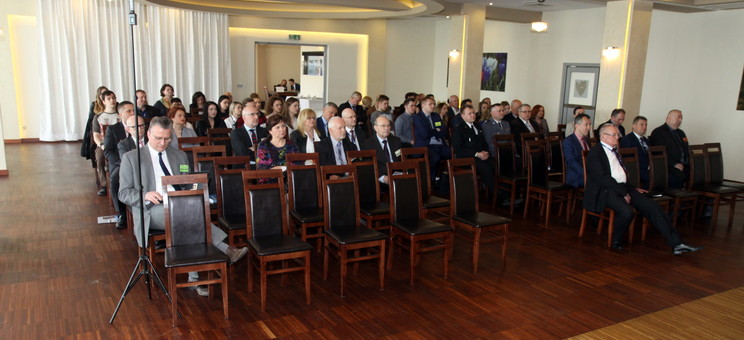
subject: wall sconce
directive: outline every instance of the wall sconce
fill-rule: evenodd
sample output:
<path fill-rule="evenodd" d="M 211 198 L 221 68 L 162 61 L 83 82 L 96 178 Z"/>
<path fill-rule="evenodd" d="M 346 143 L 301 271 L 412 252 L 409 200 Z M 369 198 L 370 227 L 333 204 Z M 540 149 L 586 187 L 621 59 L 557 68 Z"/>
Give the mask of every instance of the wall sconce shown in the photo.
<path fill-rule="evenodd" d="M 456 58 L 460 55 L 460 51 L 456 49 L 453 49 L 449 51 L 449 57 L 452 58 Z"/>
<path fill-rule="evenodd" d="M 531 25 L 531 30 L 532 32 L 541 33 L 547 31 L 548 27 L 548 26 L 547 22 L 532 22 Z"/>
<path fill-rule="evenodd" d="M 0 28 L 0 41 L 4 41 L 5 35 L 4 29 L 2 28 Z"/>
<path fill-rule="evenodd" d="M 617 58 L 620 54 L 620 49 L 616 47 L 610 46 L 608 46 L 608 47 L 602 50 L 602 56 L 609 59 L 613 59 Z"/>

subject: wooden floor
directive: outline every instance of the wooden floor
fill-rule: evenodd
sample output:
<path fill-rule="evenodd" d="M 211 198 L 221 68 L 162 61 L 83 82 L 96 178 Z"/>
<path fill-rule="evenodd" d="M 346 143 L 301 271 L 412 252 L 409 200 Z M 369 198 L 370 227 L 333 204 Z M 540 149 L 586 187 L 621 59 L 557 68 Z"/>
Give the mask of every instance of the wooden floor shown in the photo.
<path fill-rule="evenodd" d="M 271 278 L 266 313 L 259 312 L 258 293 L 247 294 L 245 260 L 234 268 L 230 289 L 230 320 L 223 320 L 221 300 L 204 298 L 189 290 L 179 290 L 180 327 L 171 328 L 169 304 L 160 292 L 149 301 L 142 282 L 128 295 L 113 325 L 108 322 L 137 258 L 137 250 L 128 232 L 96 224 L 96 217 L 113 213 L 106 200 L 97 196 L 93 168 L 78 155 L 79 143 L 5 145 L 10 176 L 0 178 L 0 339 L 44 339 L 48 338 L 107 339 L 121 338 L 358 339 L 382 338 L 399 339 L 489 339 L 493 338 L 534 339 L 567 338 L 744 286 L 744 206 L 738 210 L 733 228 L 700 224 L 678 228 L 687 242 L 706 246 L 702 252 L 674 257 L 655 231 L 644 244 L 637 241 L 621 254 L 604 248 L 605 236 L 577 237 L 578 215 L 569 226 L 561 218 L 551 222 L 551 230 L 540 227 L 541 217 L 514 218 L 505 269 L 500 259 L 500 249 L 490 244 L 482 250 L 479 275 L 471 274 L 469 245 L 458 236 L 448 281 L 443 279 L 440 254 L 427 254 L 421 259 L 416 287 L 409 287 L 406 256 L 396 256 L 393 270 L 386 272 L 386 290 L 378 291 L 374 264 L 362 264 L 359 274 L 347 280 L 346 298 L 338 297 L 338 270 L 333 270 L 328 281 L 322 281 L 322 256 L 313 256 L 312 305 L 305 305 L 300 275 L 290 276 L 288 287 L 280 287 L 277 280 Z M 723 208 L 720 220 L 724 223 L 729 211 Z M 732 311 L 740 319 L 742 308 Z M 707 314 L 713 309 L 692 311 Z"/>

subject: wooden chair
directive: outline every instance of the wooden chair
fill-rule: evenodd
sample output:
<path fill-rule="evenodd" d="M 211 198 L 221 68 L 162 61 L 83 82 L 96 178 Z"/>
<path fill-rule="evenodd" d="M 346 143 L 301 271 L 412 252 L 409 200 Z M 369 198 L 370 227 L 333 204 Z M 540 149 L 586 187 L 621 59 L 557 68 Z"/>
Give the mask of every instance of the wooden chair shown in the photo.
<path fill-rule="evenodd" d="M 211 219 L 209 213 L 207 191 L 203 188 L 187 190 L 166 191 L 169 185 L 176 186 L 196 183 L 202 186 L 207 185 L 207 178 L 205 174 L 189 175 L 165 176 L 162 179 L 163 190 L 167 192 L 163 201 L 164 206 L 166 243 L 165 258 L 165 266 L 168 272 L 168 283 L 172 298 L 171 309 L 174 328 L 177 322 L 178 315 L 177 310 L 178 288 L 188 287 L 200 285 L 208 285 L 209 296 L 214 297 L 212 285 L 221 283 L 224 315 L 225 320 L 229 318 L 228 307 L 228 292 L 227 265 L 231 259 L 211 243 Z M 207 271 L 208 279 L 194 282 L 177 282 L 177 275 L 194 271 L 199 272 Z M 216 272 L 220 278 L 213 277 Z"/>
<path fill-rule="evenodd" d="M 393 257 L 393 249 L 396 244 L 409 250 L 410 280 L 410 285 L 413 286 L 415 282 L 415 268 L 418 263 L 419 253 L 434 251 L 444 249 L 443 259 L 444 275 L 445 280 L 448 276 L 449 262 L 454 242 L 453 229 L 449 226 L 427 219 L 421 204 L 421 192 L 419 175 L 420 171 L 414 171 L 410 173 L 405 173 L 406 170 L 419 167 L 416 161 L 402 161 L 388 164 L 388 173 L 390 185 L 390 195 L 391 219 L 390 240 L 388 248 L 388 261 L 387 266 L 388 270 L 392 269 Z M 439 241 L 434 244 L 424 245 L 428 240 Z M 404 173 L 399 175 L 392 175 L 397 172 Z"/>
<path fill-rule="evenodd" d="M 730 227 L 733 221 L 737 196 L 740 191 L 736 188 L 724 186 L 719 183 L 711 183 L 708 171 L 708 164 L 706 154 L 706 149 L 704 145 L 690 145 L 689 150 L 690 160 L 689 164 L 690 168 L 690 180 L 689 189 L 697 192 L 703 197 L 709 198 L 712 202 L 707 204 L 705 200 L 697 200 L 704 205 L 713 205 L 713 211 L 711 220 L 714 224 L 717 223 L 718 212 L 721 205 L 730 205 L 728 225 Z"/>
<path fill-rule="evenodd" d="M 567 124 L 558 124 L 557 127 L 557 131 L 556 131 L 558 134 L 559 132 L 562 137 L 562 138 L 566 138 L 565 137 L 566 128 Z"/>
<path fill-rule="evenodd" d="M 513 136 L 510 134 L 506 135 L 494 135 L 494 147 L 498 164 L 496 176 L 496 191 L 501 190 L 509 192 L 509 214 L 513 215 L 515 203 L 517 198 L 517 194 L 521 193 L 521 188 L 526 188 L 527 177 L 518 173 L 516 169 L 516 154 Z M 492 205 L 496 208 L 498 196 L 496 193 L 493 199 Z"/>
<path fill-rule="evenodd" d="M 389 230 L 390 208 L 388 202 L 380 202 L 380 188 L 378 178 L 378 172 L 376 154 L 375 150 L 364 150 L 360 151 L 347 151 L 347 159 L 352 160 L 350 164 L 354 166 L 359 195 L 360 217 L 364 220 L 367 227 L 376 230 Z"/>
<path fill-rule="evenodd" d="M 292 153 L 286 155 L 288 185 L 289 211 L 292 229 L 297 237 L 306 242 L 312 239 L 316 239 L 316 251 L 321 250 L 325 220 L 323 215 L 319 160 L 319 155 L 315 153 Z M 311 160 L 313 165 L 306 165 L 306 160 Z"/>
<path fill-rule="evenodd" d="M 539 140 L 527 140 L 523 146 L 527 153 L 528 165 L 527 190 L 523 218 L 527 218 L 531 200 L 540 201 L 540 206 L 545 208 L 544 212 L 541 207 L 540 216 L 545 215 L 545 227 L 549 228 L 552 201 L 559 200 L 561 205 L 559 211 L 562 211 L 563 204 L 569 204 L 573 187 L 567 185 L 563 182 L 549 181 L 548 176 L 548 169 L 545 154 L 545 141 Z"/>
<path fill-rule="evenodd" d="M 448 160 L 448 173 L 450 177 L 450 193 L 451 197 L 450 220 L 450 225 L 456 228 L 462 228 L 472 232 L 472 254 L 473 274 L 477 274 L 481 244 L 502 240 L 502 261 L 504 266 L 507 246 L 509 224 L 512 223 L 510 219 L 491 214 L 480 212 L 479 205 L 475 165 L 473 158 L 461 158 Z M 496 234 L 489 238 L 481 237 L 486 235 L 490 236 Z"/>
<path fill-rule="evenodd" d="M 328 271 L 329 255 L 333 255 L 338 259 L 340 267 L 340 296 L 344 298 L 344 289 L 347 272 L 347 264 L 352 263 L 357 264 L 361 261 L 377 259 L 380 289 L 384 291 L 385 251 L 385 240 L 387 235 L 369 228 L 360 226 L 359 210 L 360 210 L 355 172 L 355 168 L 352 164 L 342 166 L 326 166 L 322 167 L 324 218 L 327 223 L 325 228 L 323 278 L 327 281 Z M 327 175 L 336 173 L 349 173 L 349 176 L 336 179 L 329 179 Z M 363 249 L 365 253 L 360 253 Z"/>
<path fill-rule="evenodd" d="M 178 148 L 186 153 L 189 164 L 194 164 L 193 149 L 194 147 L 203 146 L 208 146 L 208 137 L 183 137 L 178 139 Z"/>
<path fill-rule="evenodd" d="M 431 183 L 429 166 L 428 151 L 427 147 L 420 147 L 416 148 L 400 148 L 402 160 L 414 160 L 418 162 L 417 172 L 419 173 L 419 178 L 420 182 L 419 187 L 421 191 L 422 201 L 422 207 L 425 212 L 425 216 L 435 213 L 440 213 L 445 215 L 449 215 L 449 200 L 434 196 L 431 195 Z"/>
<path fill-rule="evenodd" d="M 549 136 L 545 139 L 548 170 L 548 176 L 555 181 L 565 183 L 564 161 L 562 143 L 563 138 L 559 138 L 558 136 Z"/>
<path fill-rule="evenodd" d="M 527 154 L 526 141 L 533 140 L 538 140 L 541 138 L 540 133 L 537 132 L 533 133 L 521 133 L 519 137 L 521 142 L 521 153 L 522 165 L 521 169 L 523 174 L 526 174 L 528 165 Z"/>
<path fill-rule="evenodd" d="M 741 196 L 744 192 L 744 182 L 724 178 L 724 169 L 721 146 L 720 143 L 705 143 L 704 145 L 709 171 L 709 180 L 711 184 L 719 184 L 728 187 L 732 187 L 740 191 L 738 195 L 738 200 L 741 201 L 744 197 Z"/>
<path fill-rule="evenodd" d="M 688 222 L 692 222 L 695 218 L 695 210 L 697 203 L 698 193 L 684 189 L 668 188 L 668 168 L 666 154 L 666 150 L 664 146 L 649 146 L 649 192 L 652 193 L 661 193 L 665 196 L 671 197 L 673 210 L 672 215 L 673 225 L 677 227 L 677 223 L 680 211 L 688 211 Z M 641 239 L 646 239 L 644 234 Z"/>
<path fill-rule="evenodd" d="M 283 173 L 279 170 L 243 171 L 243 180 L 246 208 L 246 227 L 249 246 L 248 265 L 248 292 L 253 292 L 253 269 L 259 270 L 260 279 L 260 289 L 261 311 L 265 312 L 267 284 L 267 276 L 277 274 L 287 275 L 287 273 L 300 271 L 304 273 L 306 304 L 311 304 L 310 259 L 310 252 L 312 248 L 309 244 L 288 235 Z M 252 184 L 258 180 L 268 178 L 277 182 L 267 184 Z M 268 267 L 276 262 L 281 262 L 281 267 Z M 290 261 L 295 262 L 295 266 L 290 266 Z"/>
<path fill-rule="evenodd" d="M 207 130 L 207 136 L 209 140 L 209 145 L 220 145 L 225 146 L 226 150 L 226 155 L 232 155 L 232 148 L 231 139 L 229 135 L 233 129 L 227 128 L 214 128 Z"/>
<path fill-rule="evenodd" d="M 640 171 L 637 150 L 634 146 L 630 148 L 619 148 L 618 153 L 622 159 L 627 171 L 627 182 L 635 188 L 640 188 Z M 649 198 L 661 206 L 666 211 L 668 210 L 672 201 L 672 198 L 662 195 L 655 197 L 654 194 L 646 194 Z M 645 241 L 649 222 L 647 218 L 643 216 L 642 221 L 642 241 Z M 632 224 L 629 229 L 630 239 L 632 243 L 634 228 Z M 636 213 L 638 215 L 637 210 Z"/>
<path fill-rule="evenodd" d="M 221 228 L 225 230 L 228 235 L 228 244 L 237 247 L 242 247 L 247 245 L 245 238 L 246 234 L 245 217 L 245 206 L 242 176 L 243 167 L 250 164 L 250 157 L 246 156 L 235 156 L 231 157 L 220 157 L 214 158 L 215 168 L 215 177 L 217 197 L 217 209 L 218 221 Z M 237 169 L 228 169 L 232 164 Z"/>
<path fill-rule="evenodd" d="M 217 146 L 213 146 L 193 147 L 194 166 L 194 171 L 206 173 L 208 176 L 208 187 L 210 196 L 214 199 L 217 197 L 216 192 L 215 169 L 214 161 L 216 157 L 223 157 L 227 156 L 224 146 L 219 145 Z M 218 207 L 216 202 L 214 203 L 210 203 L 210 212 L 216 219 L 218 215 Z"/>

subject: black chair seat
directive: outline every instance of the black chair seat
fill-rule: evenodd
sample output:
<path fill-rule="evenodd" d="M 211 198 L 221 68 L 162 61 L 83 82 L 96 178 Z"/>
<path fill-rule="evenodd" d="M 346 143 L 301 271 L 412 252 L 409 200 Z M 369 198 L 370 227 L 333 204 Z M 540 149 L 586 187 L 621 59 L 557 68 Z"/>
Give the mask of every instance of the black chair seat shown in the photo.
<path fill-rule="evenodd" d="M 359 243 L 378 240 L 384 239 L 388 236 L 380 232 L 363 227 L 356 227 L 354 228 L 346 228 L 342 230 L 327 230 L 325 231 L 327 235 L 335 240 L 340 244 L 348 244 Z"/>
<path fill-rule="evenodd" d="M 287 236 L 271 236 L 269 237 L 262 237 L 249 240 L 249 244 L 256 252 L 260 256 L 288 253 L 313 249 L 312 246 L 298 239 Z"/>
<path fill-rule="evenodd" d="M 478 228 L 509 223 L 513 222 L 511 219 L 491 214 L 480 212 L 474 212 L 472 213 L 464 214 L 453 216 L 454 220 L 470 225 L 474 227 Z"/>
<path fill-rule="evenodd" d="M 246 215 L 227 215 L 217 218 L 220 224 L 227 229 L 232 230 L 244 229 L 246 226 L 245 222 L 246 220 Z"/>
<path fill-rule="evenodd" d="M 210 244 L 198 244 L 194 245 L 178 246 L 165 249 L 165 268 L 184 266 L 202 265 L 207 264 L 225 262 L 229 262 L 229 257 L 223 253 L 217 248 Z"/>
<path fill-rule="evenodd" d="M 740 191 L 744 191 L 744 183 L 740 183 L 728 181 L 723 180 L 720 184 L 726 187 L 731 187 L 736 189 Z"/>
<path fill-rule="evenodd" d="M 442 232 L 450 231 L 454 230 L 449 226 L 427 219 L 422 219 L 418 220 L 399 220 L 390 224 L 411 235 L 419 235 L 435 233 Z"/>
<path fill-rule="evenodd" d="M 431 196 L 426 200 L 422 204 L 424 209 L 428 209 L 444 207 L 448 207 L 450 204 L 449 200 L 448 200 L 433 196 Z"/>
<path fill-rule="evenodd" d="M 153 228 L 149 229 L 148 234 L 150 236 L 156 236 L 163 235 L 165 234 L 165 230 L 157 229 L 151 229 Z"/>
<path fill-rule="evenodd" d="M 382 215 L 390 213 L 390 208 L 388 203 L 384 202 L 373 202 L 375 203 L 364 206 L 360 206 L 360 212 L 365 215 Z"/>
<path fill-rule="evenodd" d="M 699 195 L 697 192 L 684 190 L 680 189 L 670 188 L 663 192 L 663 195 L 675 198 L 685 198 L 697 196 Z"/>
<path fill-rule="evenodd" d="M 574 188 L 573 187 L 566 184 L 560 182 L 550 181 L 545 186 L 543 185 L 532 184 L 533 187 L 539 188 L 550 191 L 565 190 L 571 190 Z"/>
<path fill-rule="evenodd" d="M 525 181 L 527 180 L 527 176 L 525 175 L 506 175 L 499 174 L 497 177 L 504 180 L 515 181 Z"/>
<path fill-rule="evenodd" d="M 693 190 L 710 193 L 719 194 L 733 194 L 738 192 L 740 191 L 732 187 L 728 187 L 720 185 L 716 185 L 712 184 L 710 185 L 706 185 L 693 187 Z"/>
<path fill-rule="evenodd" d="M 218 207 L 217 203 L 211 203 L 209 204 L 210 210 L 212 210 L 217 209 Z"/>
<path fill-rule="evenodd" d="M 323 211 L 320 209 L 305 209 L 301 210 L 291 210 L 290 213 L 291 216 L 302 223 L 308 223 L 321 222 L 324 220 Z"/>

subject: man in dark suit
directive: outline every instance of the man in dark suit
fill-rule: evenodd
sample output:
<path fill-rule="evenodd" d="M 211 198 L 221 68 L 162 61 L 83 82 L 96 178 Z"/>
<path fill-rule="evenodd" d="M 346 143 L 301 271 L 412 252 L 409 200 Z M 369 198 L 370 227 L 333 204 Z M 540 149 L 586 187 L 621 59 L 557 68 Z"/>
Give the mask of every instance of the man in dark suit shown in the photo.
<path fill-rule="evenodd" d="M 288 90 L 292 92 L 300 92 L 300 84 L 294 82 L 296 81 L 292 78 L 291 77 L 288 81 Z"/>
<path fill-rule="evenodd" d="M 347 108 L 343 110 L 341 116 L 345 125 L 346 136 L 345 139 L 349 142 L 354 145 L 355 150 L 361 150 L 361 146 L 364 141 L 368 138 L 368 133 L 359 126 L 357 124 L 357 115 L 351 108 Z"/>
<path fill-rule="evenodd" d="M 477 173 L 492 193 L 495 187 L 495 170 L 493 160 L 489 158 L 488 146 L 485 140 L 483 132 L 474 123 L 476 118 L 475 111 L 472 105 L 466 105 L 461 110 L 460 116 L 462 117 L 463 123 L 453 129 L 452 144 L 456 158 L 474 158 Z"/>
<path fill-rule="evenodd" d="M 633 119 L 632 132 L 621 139 L 620 144 L 620 148 L 634 148 L 637 150 L 640 182 L 640 187 L 644 189 L 648 189 L 649 183 L 649 163 L 648 152 L 649 142 L 645 135 L 647 131 L 647 119 L 642 116 L 637 116 Z"/>
<path fill-rule="evenodd" d="M 234 129 L 230 135 L 232 148 L 234 156 L 248 156 L 252 159 L 256 158 L 255 154 L 256 148 L 259 142 L 268 135 L 268 131 L 264 128 L 258 125 L 259 120 L 258 109 L 251 105 L 246 105 L 242 111 L 242 116 L 244 123 L 243 127 Z"/>
<path fill-rule="evenodd" d="M 507 122 L 511 122 L 519 117 L 519 107 L 522 106 L 522 102 L 518 99 L 514 99 L 511 103 L 510 108 L 510 112 L 506 114 L 504 118 Z"/>
<path fill-rule="evenodd" d="M 138 124 L 135 127 L 135 117 L 133 116 L 127 120 L 126 124 L 126 128 L 129 136 L 123 140 L 120 141 L 117 145 L 118 154 L 120 159 L 123 158 L 124 154 L 132 150 L 136 149 L 137 146 L 135 142 L 136 134 L 138 134 L 140 139 L 140 148 L 145 147 L 148 141 L 147 141 L 145 129 L 145 120 L 141 117 L 137 117 Z M 135 128 L 140 131 L 135 132 Z"/>
<path fill-rule="evenodd" d="M 702 248 L 682 243 L 679 234 L 673 226 L 668 216 L 656 202 L 641 194 L 647 191 L 638 189 L 627 183 L 627 174 L 621 159 L 617 151 L 620 137 L 619 130 L 612 124 L 603 124 L 599 130 L 600 144 L 591 148 L 587 156 L 587 182 L 583 202 L 584 209 L 594 212 L 602 212 L 606 207 L 615 211 L 614 229 L 612 237 L 611 249 L 618 250 L 623 250 L 623 242 L 630 223 L 635 215 L 634 207 L 642 215 L 648 218 L 651 223 L 666 240 L 674 255 L 696 251 Z"/>
<path fill-rule="evenodd" d="M 109 176 L 109 182 L 111 186 L 112 194 L 111 196 L 113 204 L 118 216 L 116 227 L 121 229 L 126 227 L 126 222 L 125 205 L 119 201 L 116 194 L 119 188 L 119 174 L 120 158 L 117 149 L 117 144 L 128 136 L 124 125 L 129 118 L 134 114 L 134 104 L 128 101 L 124 101 L 118 104 L 117 109 L 120 121 L 115 124 L 108 127 L 103 143 L 104 147 L 103 152 L 108 162 Z"/>
<path fill-rule="evenodd" d="M 496 154 L 494 144 L 493 137 L 497 135 L 507 135 L 511 134 L 510 124 L 503 119 L 506 114 L 503 107 L 499 102 L 490 106 L 489 111 L 492 117 L 482 123 L 482 129 L 484 133 L 484 137 L 489 147 L 489 153 L 493 156 Z"/>
<path fill-rule="evenodd" d="M 316 123 L 317 128 L 320 134 L 321 139 L 328 137 L 328 123 L 332 117 L 336 116 L 338 111 L 338 107 L 334 102 L 329 102 L 324 106 L 323 111 L 321 116 L 317 118 Z"/>
<path fill-rule="evenodd" d="M 375 133 L 372 137 L 365 140 L 362 146 L 364 150 L 376 150 L 378 169 L 378 178 L 380 182 L 388 184 L 387 171 L 387 163 L 400 161 L 402 143 L 400 138 L 390 134 L 392 122 L 386 116 L 378 116 L 376 120 L 372 123 Z"/>
<path fill-rule="evenodd" d="M 421 103 L 421 112 L 412 116 L 415 137 L 414 144 L 415 147 L 426 147 L 428 152 L 430 171 L 430 178 L 433 182 L 436 177 L 436 172 L 440 160 L 452 158 L 451 150 L 445 141 L 447 139 L 448 131 L 443 125 L 440 115 L 434 111 L 436 103 L 432 97 L 425 97 Z"/>
<path fill-rule="evenodd" d="M 152 106 L 148 105 L 147 96 L 146 92 L 140 89 L 136 91 L 136 111 L 137 115 L 146 118 L 151 118 L 162 115 L 160 111 L 156 109 Z"/>
<path fill-rule="evenodd" d="M 447 116 L 449 122 L 452 122 L 455 117 L 459 115 L 460 111 L 459 102 L 459 98 L 455 95 L 451 95 L 448 99 L 448 107 Z"/>
<path fill-rule="evenodd" d="M 609 123 L 615 126 L 619 131 L 621 135 L 621 138 L 625 136 L 625 130 L 622 125 L 624 121 L 626 113 L 624 109 L 620 108 L 617 108 L 612 110 L 610 119 L 603 124 Z M 595 133 L 595 135 L 598 135 L 598 129 Z"/>
<path fill-rule="evenodd" d="M 355 150 L 355 146 L 350 141 L 345 138 L 346 134 L 345 125 L 343 119 L 339 117 L 332 117 L 328 124 L 329 137 L 317 142 L 315 146 L 316 151 L 319 155 L 319 161 L 321 166 L 326 165 L 345 165 L 349 163 L 346 157 L 346 151 L 350 151 Z"/>
<path fill-rule="evenodd" d="M 518 102 L 521 104 L 516 110 L 517 110 L 519 117 L 514 119 L 510 122 L 510 128 L 514 138 L 515 152 L 517 159 L 517 166 L 521 171 L 522 165 L 522 150 L 521 133 L 535 133 L 540 131 L 539 125 L 530 119 L 531 111 L 531 106 L 528 104 L 522 104 L 518 100 L 514 100 L 512 105 Z M 513 105 L 512 110 L 515 110 Z"/>
<path fill-rule="evenodd" d="M 357 115 L 357 123 L 363 130 L 368 131 L 367 121 L 368 119 L 367 115 L 362 105 L 360 104 L 362 97 L 361 93 L 357 91 L 354 91 L 347 102 L 345 102 L 338 106 L 337 116 L 339 116 L 342 111 L 347 108 L 351 108 Z"/>
<path fill-rule="evenodd" d="M 588 114 L 580 113 L 574 118 L 573 123 L 572 134 L 565 138 L 562 145 L 565 164 L 565 184 L 569 185 L 575 188 L 584 187 L 584 181 L 582 153 L 590 149 L 588 138 L 589 132 L 591 129 L 591 122 Z"/>
<path fill-rule="evenodd" d="M 672 188 L 682 188 L 686 182 L 689 175 L 689 145 L 688 140 L 684 131 L 680 129 L 683 117 L 681 111 L 676 109 L 669 111 L 665 123 L 653 130 L 649 139 L 651 146 L 664 146 L 666 150 L 669 173 L 669 180 L 668 185 Z"/>

